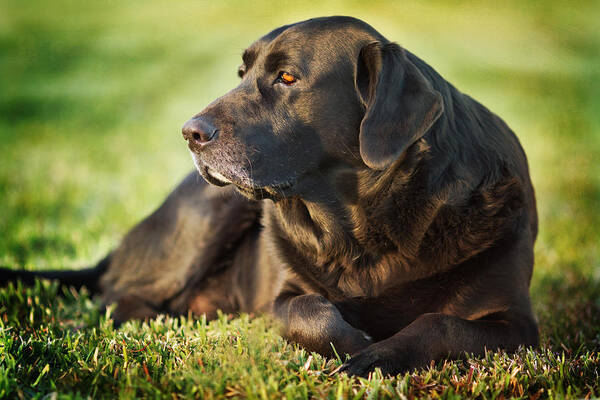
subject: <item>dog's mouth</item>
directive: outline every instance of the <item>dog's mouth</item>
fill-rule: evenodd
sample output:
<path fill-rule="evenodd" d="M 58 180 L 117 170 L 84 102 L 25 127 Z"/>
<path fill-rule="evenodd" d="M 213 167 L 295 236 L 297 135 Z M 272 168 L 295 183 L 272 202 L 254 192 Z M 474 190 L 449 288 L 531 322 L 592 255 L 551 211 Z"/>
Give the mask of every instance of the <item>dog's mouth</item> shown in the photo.
<path fill-rule="evenodd" d="M 226 186 L 233 183 L 232 181 L 217 171 L 211 169 L 207 166 L 202 166 L 199 170 L 204 179 L 211 184 L 218 186 Z"/>
<path fill-rule="evenodd" d="M 291 180 L 280 183 L 265 186 L 251 185 L 239 182 L 236 182 L 228 178 L 219 172 L 205 165 L 198 168 L 200 173 L 207 182 L 216 186 L 225 186 L 233 184 L 238 191 L 244 196 L 254 200 L 268 199 L 277 200 L 286 197 L 294 186 L 297 180 Z"/>

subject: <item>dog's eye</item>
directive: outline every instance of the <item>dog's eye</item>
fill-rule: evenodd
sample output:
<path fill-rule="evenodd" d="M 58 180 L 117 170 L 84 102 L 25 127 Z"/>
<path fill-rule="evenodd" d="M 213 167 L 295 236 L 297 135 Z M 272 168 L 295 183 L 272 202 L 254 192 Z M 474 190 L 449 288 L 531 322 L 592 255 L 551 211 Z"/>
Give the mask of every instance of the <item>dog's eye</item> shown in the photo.
<path fill-rule="evenodd" d="M 286 85 L 290 85 L 294 84 L 297 80 L 297 78 L 293 75 L 287 72 L 281 72 L 278 77 L 276 81 L 282 83 Z"/>

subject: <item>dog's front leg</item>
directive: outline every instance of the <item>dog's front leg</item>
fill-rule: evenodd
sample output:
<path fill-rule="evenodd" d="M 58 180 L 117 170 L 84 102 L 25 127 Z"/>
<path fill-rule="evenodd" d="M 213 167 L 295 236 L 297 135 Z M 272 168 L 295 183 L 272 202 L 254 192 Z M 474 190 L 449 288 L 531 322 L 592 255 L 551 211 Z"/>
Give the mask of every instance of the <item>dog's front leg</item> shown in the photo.
<path fill-rule="evenodd" d="M 298 343 L 307 349 L 328 356 L 334 356 L 333 347 L 339 355 L 348 354 L 353 354 L 369 346 L 372 342 L 363 332 L 353 327 L 345 321 L 337 308 L 323 296 L 316 294 L 307 294 L 295 295 L 283 293 L 276 300 L 274 306 L 275 315 L 279 318 L 283 325 L 283 336 L 289 340 Z"/>
<path fill-rule="evenodd" d="M 536 345 L 538 339 L 537 326 L 531 317 L 522 315 L 503 313 L 492 318 L 476 320 L 467 320 L 454 316 L 436 313 L 422 315 L 401 331 L 389 338 L 371 345 L 353 357 L 338 370 L 353 375 L 365 375 L 378 366 L 384 374 L 395 374 L 428 365 L 433 360 L 438 360 L 447 357 L 456 358 L 465 353 L 482 355 L 486 349 L 495 350 L 501 348 L 513 352 L 520 345 Z"/>

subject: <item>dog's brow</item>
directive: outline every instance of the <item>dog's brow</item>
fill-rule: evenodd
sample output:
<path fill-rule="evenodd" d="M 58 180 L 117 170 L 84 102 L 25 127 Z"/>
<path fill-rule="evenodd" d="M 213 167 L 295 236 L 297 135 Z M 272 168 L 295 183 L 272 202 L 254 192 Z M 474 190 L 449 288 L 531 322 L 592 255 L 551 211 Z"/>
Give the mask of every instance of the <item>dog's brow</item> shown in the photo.
<path fill-rule="evenodd" d="M 280 51 L 275 52 L 271 53 L 266 57 L 265 63 L 265 67 L 266 71 L 271 73 L 276 72 L 279 66 L 284 63 L 288 60 L 288 56 L 284 52 Z"/>
<path fill-rule="evenodd" d="M 257 55 L 256 51 L 250 49 L 246 49 L 242 55 L 242 59 L 247 69 L 250 69 L 255 60 Z"/>

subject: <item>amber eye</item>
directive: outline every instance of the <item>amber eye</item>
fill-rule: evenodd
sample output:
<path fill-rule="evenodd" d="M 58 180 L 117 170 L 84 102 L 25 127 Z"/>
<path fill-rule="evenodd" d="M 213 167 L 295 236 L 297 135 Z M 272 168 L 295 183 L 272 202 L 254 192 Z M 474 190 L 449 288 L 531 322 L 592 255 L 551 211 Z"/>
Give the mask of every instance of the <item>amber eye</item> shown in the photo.
<path fill-rule="evenodd" d="M 291 74 L 286 72 L 281 72 L 279 75 L 278 80 L 283 83 L 287 85 L 291 85 L 297 81 L 297 78 Z"/>

